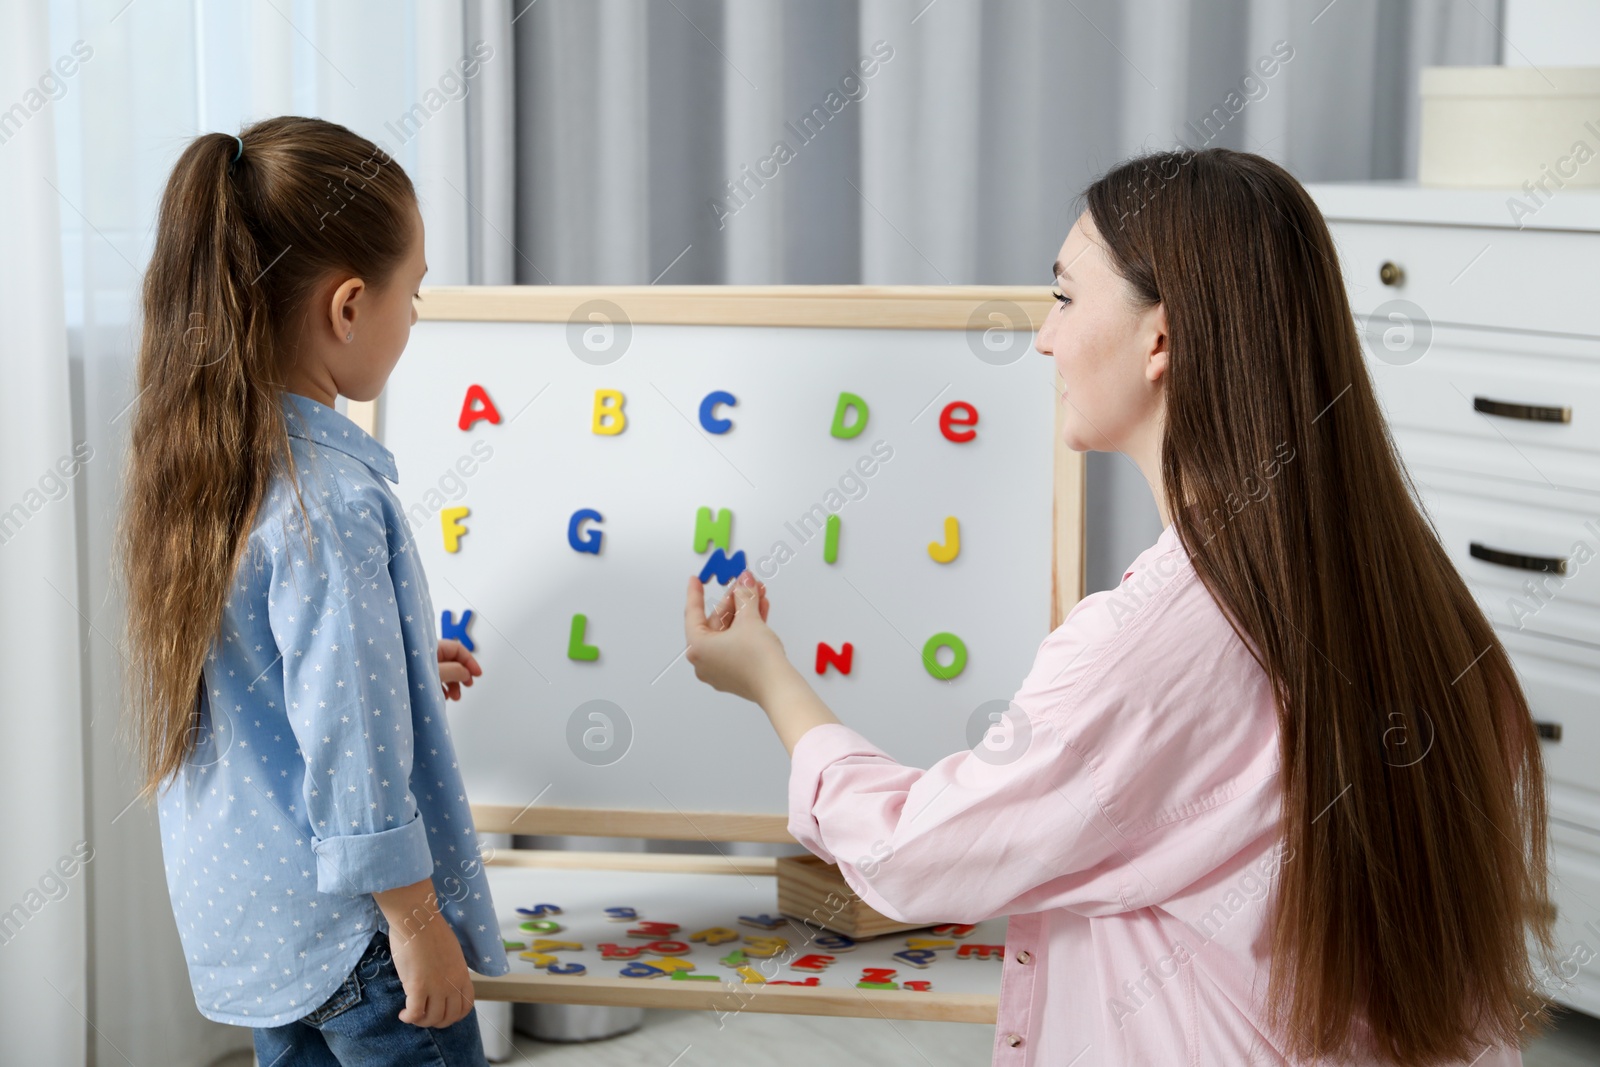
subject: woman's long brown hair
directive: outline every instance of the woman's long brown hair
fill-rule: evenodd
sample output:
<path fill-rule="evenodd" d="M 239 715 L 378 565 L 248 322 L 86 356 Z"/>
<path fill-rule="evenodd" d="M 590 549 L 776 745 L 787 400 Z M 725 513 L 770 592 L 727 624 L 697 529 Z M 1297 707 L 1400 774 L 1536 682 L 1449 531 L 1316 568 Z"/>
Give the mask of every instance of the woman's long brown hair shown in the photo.
<path fill-rule="evenodd" d="M 380 286 L 394 274 L 413 237 L 415 194 L 407 174 L 382 149 L 342 126 L 314 118 L 285 116 L 254 123 L 239 135 L 205 134 L 192 141 L 175 164 L 161 201 L 155 247 L 144 278 L 136 400 L 116 554 L 127 605 L 124 724 L 139 758 L 146 801 L 182 765 L 200 726 L 199 697 L 203 663 L 218 633 L 223 607 L 261 498 L 276 473 L 295 479 L 280 398 L 314 289 L 338 271 Z"/>
<path fill-rule="evenodd" d="M 1395 450 L 1368 375 L 1330 232 L 1310 196 L 1285 169 L 1255 154 L 1211 149 L 1156 153 L 1123 163 L 1093 183 L 1084 195 L 1100 240 L 1140 309 L 1163 305 L 1170 344 L 1160 465 L 1169 512 L 1199 576 L 1272 681 L 1279 710 L 1284 855 L 1272 916 L 1268 1022 L 1290 1060 L 1355 1057 L 1416 1065 L 1472 1060 L 1487 1043 L 1514 1044 L 1549 1022 L 1529 952 L 1529 933 L 1548 963 L 1554 950 L 1547 902 L 1545 789 L 1536 729 L 1507 653 L 1448 557 Z"/>

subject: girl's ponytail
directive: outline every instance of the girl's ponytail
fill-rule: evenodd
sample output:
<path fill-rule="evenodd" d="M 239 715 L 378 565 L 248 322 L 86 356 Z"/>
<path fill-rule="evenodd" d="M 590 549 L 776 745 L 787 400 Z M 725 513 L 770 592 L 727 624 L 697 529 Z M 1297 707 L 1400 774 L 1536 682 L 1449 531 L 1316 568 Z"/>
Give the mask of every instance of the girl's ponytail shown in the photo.
<path fill-rule="evenodd" d="M 314 290 L 340 272 L 382 286 L 403 258 L 414 230 L 415 192 L 403 170 L 378 146 L 341 126 L 316 119 L 286 116 L 253 124 L 239 135 L 207 134 L 196 138 L 181 155 L 162 195 L 155 246 L 143 282 L 143 330 L 137 360 L 137 393 L 116 555 L 127 597 L 126 722 L 141 760 L 142 796 L 149 798 L 181 764 L 197 739 L 202 671 L 258 505 L 275 475 L 294 476 L 280 399 Z"/>

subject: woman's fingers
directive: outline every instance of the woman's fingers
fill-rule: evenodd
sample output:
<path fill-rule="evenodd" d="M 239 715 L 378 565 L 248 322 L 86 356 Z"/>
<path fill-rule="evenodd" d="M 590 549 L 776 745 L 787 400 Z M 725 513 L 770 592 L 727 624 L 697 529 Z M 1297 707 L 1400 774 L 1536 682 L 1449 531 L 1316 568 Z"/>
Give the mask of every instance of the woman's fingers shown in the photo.
<path fill-rule="evenodd" d="M 738 606 L 736 591 L 740 589 L 752 589 L 758 596 L 759 611 L 763 622 L 767 618 L 770 608 L 765 585 L 751 575 L 754 585 L 746 586 L 741 579 L 737 579 L 726 587 L 715 608 L 707 616 L 704 599 L 705 585 L 696 577 L 692 578 L 689 600 L 686 610 L 686 638 L 692 642 L 697 634 L 724 632 L 731 626 L 737 614 Z"/>
<path fill-rule="evenodd" d="M 708 631 L 709 627 L 706 616 L 704 598 L 704 587 L 698 576 L 690 576 L 685 613 L 685 625 L 686 639 L 691 643 Z"/>
<path fill-rule="evenodd" d="M 742 578 L 735 583 L 732 592 L 735 603 L 736 621 L 741 618 L 748 619 L 752 614 L 759 615 L 762 592 L 752 580 L 748 585 Z"/>

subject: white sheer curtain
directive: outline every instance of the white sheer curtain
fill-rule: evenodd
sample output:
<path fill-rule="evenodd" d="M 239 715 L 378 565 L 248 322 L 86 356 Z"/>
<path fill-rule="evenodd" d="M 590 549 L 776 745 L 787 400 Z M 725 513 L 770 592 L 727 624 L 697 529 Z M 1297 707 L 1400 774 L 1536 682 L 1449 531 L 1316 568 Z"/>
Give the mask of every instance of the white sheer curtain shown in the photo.
<path fill-rule="evenodd" d="M 2 901 L 11 902 L 79 835 L 90 839 L 95 857 L 69 897 L 29 924 L 27 942 L 1 948 L 6 1040 L 48 1029 L 58 1041 L 90 1042 L 94 1063 L 201 1065 L 249 1044 L 245 1030 L 206 1022 L 195 1010 L 168 900 L 153 812 L 134 804 L 135 776 L 117 737 L 121 605 L 110 594 L 107 562 L 131 401 L 138 287 L 149 252 L 161 187 L 182 147 L 202 131 L 236 132 L 251 120 L 283 113 L 313 114 L 338 122 L 384 144 L 414 178 L 423 203 L 432 283 L 510 282 L 511 199 L 511 8 L 506 2 L 211 2 L 80 0 L 51 4 L 49 30 L 15 35 L 8 12 L 3 48 L 31 52 L 5 65 L 7 103 L 78 40 L 92 52 L 58 98 L 0 151 L 7 172 L 6 255 L 5 317 L 5 478 L 35 476 L 73 440 L 87 440 L 95 454 L 74 483 L 82 512 L 75 540 L 70 498 L 34 516 L 20 541 L 4 546 L 8 674 L 22 694 L 42 686 L 46 700 L 7 700 L 6 715 L 29 719 L 5 757 L 8 825 L 25 827 L 27 848 L 7 845 Z M 26 1056 L 29 1064 L 84 1062 L 64 1044 L 61 1055 Z M 46 942 L 48 919 L 51 969 L 21 956 Z M 80 570 L 52 565 L 50 553 L 69 553 L 76 540 Z M 66 974 L 58 993 L 21 969 Z M 31 27 L 43 5 L 6 0 Z M 52 120 L 61 136 L 59 166 L 50 166 L 48 136 Z M 85 658 L 81 717 L 74 655 Z M 476 76 L 461 78 L 461 60 L 480 58 Z M 13 180 L 25 149 L 38 161 Z M 39 582 L 50 575 L 70 605 Z M 22 782 L 33 785 L 33 803 L 21 803 Z M 66 301 L 58 289 L 65 250 Z M 6 482 L 8 504 L 24 487 Z M 13 562 L 27 584 L 13 587 Z"/>
<path fill-rule="evenodd" d="M 1449 1 L 1175 0 L 1011 0 L 536 0 L 231 0 L 0 0 L 0 108 L 10 107 L 79 42 L 93 54 L 50 85 L 23 125 L 0 142 L 0 272 L 0 513 L 22 501 L 27 521 L 0 543 L 0 658 L 13 687 L 0 789 L 6 805 L 0 896 L 0 1058 L 39 1064 L 92 1061 L 200 1065 L 247 1043 L 242 1030 L 205 1023 L 192 1008 L 151 813 L 130 804 L 135 778 L 116 737 L 120 606 L 109 594 L 107 562 L 130 404 L 137 296 L 162 182 L 190 137 L 283 112 L 323 115 L 385 143 L 419 183 L 434 283 L 688 283 L 692 282 L 1037 283 L 1072 220 L 1071 198 L 1089 178 L 1135 150 L 1173 144 L 1185 126 L 1226 103 L 1249 68 L 1281 39 L 1295 54 L 1210 142 L 1271 154 L 1304 179 L 1403 177 L 1414 169 L 1416 69 L 1423 64 L 1497 61 L 1496 5 Z M 1106 586 L 1158 530 L 1147 489 L 1128 463 L 1091 455 L 1090 586 Z M 82 839 L 94 857 L 56 888 L 49 871 Z M 462 93 L 452 74 L 480 40 L 493 50 Z M 57 491 L 48 472 L 84 445 L 93 453 Z M 753 182 L 780 140 L 793 154 Z M 3 922 L 13 903 L 29 912 L 15 937 Z M 860 74 L 879 40 L 894 52 Z"/>
<path fill-rule="evenodd" d="M 76 451 L 82 436 L 74 425 L 62 297 L 59 204 L 47 182 L 56 176 L 54 130 L 47 112 L 50 87 L 41 93 L 39 80 L 55 63 L 44 11 L 7 0 L 0 43 L 1 99 L 21 102 L 0 128 L 0 347 L 0 607 L 0 670 L 10 690 L 0 710 L 8 743 L 0 760 L 0 857 L 0 1059 L 22 1063 L 82 1063 L 86 1044 L 88 883 L 97 863 L 85 817 L 81 646 L 91 638 L 81 616 L 79 560 L 75 548 L 83 478 L 107 453 Z"/>

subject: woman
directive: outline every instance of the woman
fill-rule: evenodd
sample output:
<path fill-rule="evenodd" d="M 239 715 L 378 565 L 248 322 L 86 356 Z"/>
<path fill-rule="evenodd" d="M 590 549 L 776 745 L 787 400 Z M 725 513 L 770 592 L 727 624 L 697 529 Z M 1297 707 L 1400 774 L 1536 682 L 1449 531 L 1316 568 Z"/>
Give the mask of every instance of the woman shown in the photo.
<path fill-rule="evenodd" d="M 1010 708 L 1022 752 L 1002 762 L 980 748 L 949 756 L 926 771 L 902 766 L 834 717 L 790 663 L 765 617 L 761 586 L 746 573 L 709 620 L 698 580 L 689 586 L 688 657 L 703 681 L 761 704 L 792 757 L 789 829 L 809 850 L 835 863 L 866 904 L 903 922 L 972 921 L 1009 914 L 995 1064 L 1277 1064 L 1323 1060 L 1373 1064 L 1520 1064 L 1519 1038 L 1547 1022 L 1524 936 L 1554 957 L 1546 900 L 1544 787 L 1537 737 L 1510 660 L 1413 501 L 1368 378 L 1330 234 L 1313 202 L 1287 171 L 1258 155 L 1212 150 L 1157 153 L 1122 164 L 1092 184 L 1053 270 L 1059 289 L 1035 346 L 1057 364 L 1069 447 L 1124 453 L 1147 478 L 1166 529 L 1112 590 L 1087 595 L 1044 641 Z"/>

